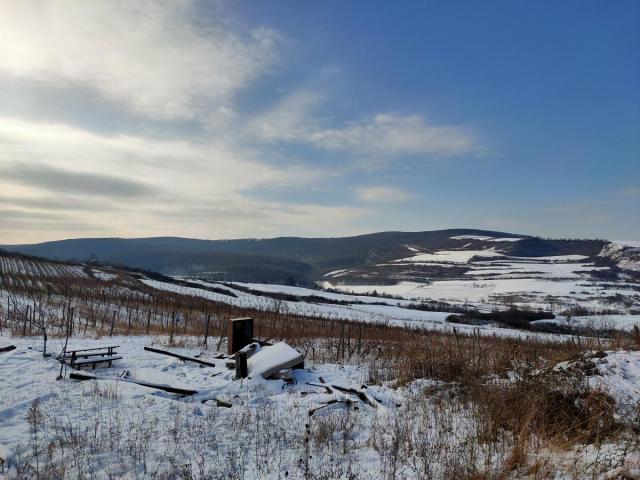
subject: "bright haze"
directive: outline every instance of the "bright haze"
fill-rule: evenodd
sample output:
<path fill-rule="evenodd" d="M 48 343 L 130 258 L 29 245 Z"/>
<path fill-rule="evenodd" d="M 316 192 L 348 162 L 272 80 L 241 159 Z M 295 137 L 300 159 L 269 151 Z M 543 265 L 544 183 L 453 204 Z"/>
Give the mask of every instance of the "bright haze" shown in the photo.
<path fill-rule="evenodd" d="M 640 1 L 502 1 L 486 2 L 252 1 L 219 2 L 7 1 L 0 3 L 0 243 L 23 243 L 75 237 L 117 236 L 134 237 L 169 235 L 204 238 L 265 237 L 282 235 L 333 236 L 384 230 L 420 230 L 467 227 L 565 237 L 640 239 Z"/>

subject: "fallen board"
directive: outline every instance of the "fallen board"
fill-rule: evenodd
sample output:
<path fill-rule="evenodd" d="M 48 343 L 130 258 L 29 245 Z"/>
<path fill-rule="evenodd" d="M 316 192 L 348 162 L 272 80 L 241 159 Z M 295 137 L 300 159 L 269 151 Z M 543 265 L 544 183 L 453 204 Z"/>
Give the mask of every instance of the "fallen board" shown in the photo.
<path fill-rule="evenodd" d="M 330 385 L 335 389 L 344 393 L 350 393 L 356 395 L 359 399 L 373 407 L 377 409 L 377 405 L 365 392 L 359 391 L 353 388 L 343 387 L 334 384 Z"/>
<path fill-rule="evenodd" d="M 119 378 L 98 376 L 82 372 L 73 372 L 68 376 L 72 379 L 81 381 L 88 380 L 115 380 L 115 381 L 131 383 L 146 387 L 157 389 L 171 393 L 186 395 L 193 395 L 199 393 L 195 390 L 177 388 L 162 384 L 158 384 L 137 380 L 118 377 Z"/>
<path fill-rule="evenodd" d="M 8 352 L 16 349 L 16 346 L 14 345 L 10 345 L 5 347 L 0 347 L 0 352 Z"/>
<path fill-rule="evenodd" d="M 330 386 L 326 384 L 319 384 L 310 382 L 306 382 L 306 384 L 313 386 L 325 388 L 326 389 L 326 393 L 331 394 L 334 389 L 344 393 L 354 394 L 361 400 L 371 406 L 377 408 L 375 401 L 380 402 L 373 397 L 371 397 L 367 394 L 354 388 L 347 387 L 343 387 L 338 385 L 332 384 Z"/>
<path fill-rule="evenodd" d="M 215 367 L 215 363 L 209 362 L 192 357 L 184 355 L 179 354 L 165 350 L 160 349 L 153 347 L 145 346 L 144 350 L 152 352 L 170 356 L 178 358 L 184 361 L 189 361 L 197 363 L 206 366 Z"/>

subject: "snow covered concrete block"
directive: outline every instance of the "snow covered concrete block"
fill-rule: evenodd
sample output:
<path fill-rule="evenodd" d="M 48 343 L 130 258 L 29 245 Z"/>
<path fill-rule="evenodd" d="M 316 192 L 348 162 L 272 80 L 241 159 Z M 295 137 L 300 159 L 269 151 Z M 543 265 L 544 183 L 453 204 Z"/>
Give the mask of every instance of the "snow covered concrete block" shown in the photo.
<path fill-rule="evenodd" d="M 303 365 L 304 360 L 301 354 L 283 341 L 271 346 L 265 347 L 248 359 L 248 367 L 249 375 L 254 377 L 259 375 L 264 378 L 268 378 L 284 369 L 293 368 Z"/>

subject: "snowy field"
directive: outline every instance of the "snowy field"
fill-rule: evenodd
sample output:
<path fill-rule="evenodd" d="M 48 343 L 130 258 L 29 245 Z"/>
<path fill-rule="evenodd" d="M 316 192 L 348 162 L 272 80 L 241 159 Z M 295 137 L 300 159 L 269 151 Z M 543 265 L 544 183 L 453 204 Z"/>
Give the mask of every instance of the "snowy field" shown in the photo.
<path fill-rule="evenodd" d="M 635 300 L 639 293 L 612 283 L 597 283 L 580 280 L 550 280 L 535 278 L 491 279 L 476 279 L 465 280 L 437 280 L 430 283 L 402 282 L 395 285 L 340 285 L 323 282 L 323 288 L 335 288 L 351 294 L 366 294 L 375 291 L 416 300 L 440 300 L 457 304 L 463 303 L 496 305 L 500 297 L 517 295 L 527 298 L 526 302 L 514 302 L 529 305 L 535 308 L 547 308 L 556 303 L 565 308 L 573 303 L 587 304 L 597 310 L 603 308 L 603 299 L 617 294 L 630 297 Z"/>
<path fill-rule="evenodd" d="M 410 309 L 399 306 L 410 302 L 372 297 L 336 294 L 314 290 L 276 285 L 254 284 L 239 284 L 259 290 L 295 294 L 303 297 L 312 295 L 325 296 L 334 300 L 365 299 L 374 303 L 380 302 L 386 305 L 368 304 L 341 305 L 285 301 L 276 301 L 271 298 L 258 296 L 226 287 L 238 297 L 234 297 L 201 289 L 152 280 L 141 280 L 147 285 L 157 289 L 205 298 L 231 305 L 267 311 L 277 311 L 314 317 L 341 320 L 349 320 L 453 333 L 454 329 L 463 332 L 519 338 L 542 338 L 563 340 L 567 336 L 510 329 L 487 325 L 470 325 L 445 322 L 451 312 L 423 311 Z M 640 325 L 640 315 L 605 315 L 597 317 L 598 322 L 622 330 L 632 330 L 635 324 Z M 571 326 L 590 326 L 593 319 L 582 317 L 575 317 L 571 319 Z M 199 285 L 221 287 L 217 284 L 199 281 L 193 281 Z M 562 324 L 564 319 L 560 316 L 557 323 Z"/>
<path fill-rule="evenodd" d="M 202 297 L 236 306 L 252 308 L 267 311 L 277 310 L 314 317 L 351 320 L 449 332 L 453 330 L 475 332 L 485 335 L 497 335 L 523 338 L 532 337 L 550 338 L 550 334 L 526 332 L 487 325 L 481 326 L 449 323 L 445 320 L 452 312 L 424 311 L 406 308 L 412 301 L 353 294 L 339 294 L 318 290 L 280 285 L 237 283 L 237 285 L 268 293 L 283 293 L 300 297 L 323 297 L 333 301 L 350 302 L 364 302 L 345 305 L 299 302 L 284 300 L 280 301 L 256 295 L 219 284 L 197 280 L 188 280 L 199 285 L 221 288 L 234 293 L 236 297 L 190 287 L 151 280 L 142 280 L 145 284 L 158 289 Z M 430 285 L 406 283 L 388 287 L 375 286 L 380 291 L 394 295 L 403 295 L 423 300 L 437 298 L 490 311 L 484 302 L 488 296 L 488 292 L 506 292 L 512 289 L 520 289 L 531 292 L 539 286 L 540 280 L 496 280 L 490 285 L 466 281 L 451 281 L 435 282 Z M 540 321 L 568 327 L 576 327 L 630 331 L 636 326 L 640 327 L 640 315 L 622 314 L 602 314 L 593 316 L 574 316 L 569 318 L 559 315 L 553 321 Z M 570 294 L 581 285 L 555 282 L 555 294 Z M 597 292 L 602 296 L 612 295 L 620 291 L 603 289 Z M 350 287 L 358 293 L 368 293 L 370 287 Z M 551 305 L 547 302 L 536 307 L 551 310 Z M 444 297 L 428 296 L 430 291 L 436 291 Z"/>
<path fill-rule="evenodd" d="M 485 236 L 453 236 L 452 240 L 484 242 L 484 248 L 470 242 L 457 249 L 424 251 L 411 246 L 406 246 L 408 255 L 388 262 L 375 265 L 367 274 L 392 267 L 393 276 L 421 277 L 416 267 L 432 267 L 446 271 L 448 267 L 456 267 L 464 273 L 456 275 L 446 274 L 447 278 L 429 277 L 400 281 L 395 284 L 370 284 L 358 282 L 358 278 L 348 281 L 343 280 L 351 271 L 343 270 L 326 275 L 319 285 L 323 288 L 341 291 L 348 294 L 360 295 L 374 292 L 415 300 L 439 300 L 454 304 L 472 304 L 481 308 L 504 308 L 505 304 L 550 310 L 555 313 L 577 305 L 595 312 L 614 309 L 621 313 L 640 312 L 640 285 L 623 272 L 617 279 L 610 266 L 596 264 L 594 258 L 581 255 L 564 255 L 529 257 L 508 256 L 503 244 L 518 242 L 519 238 L 496 238 Z M 618 242 L 610 244 L 597 256 L 610 259 L 617 263 L 618 268 L 634 272 L 640 270 L 640 252 L 634 242 Z"/>
<path fill-rule="evenodd" d="M 317 364 L 295 372 L 292 382 L 255 378 L 235 380 L 232 372 L 210 352 L 202 353 L 196 345 L 171 350 L 214 362 L 216 367 L 206 367 L 142 350 L 145 345 L 167 342 L 163 337 L 72 338 L 69 347 L 89 348 L 115 343 L 124 358 L 109 368 L 99 368 L 93 373 L 110 379 L 82 381 L 68 379 L 56 380 L 61 365 L 53 358 L 41 358 L 41 339 L 0 337 L 0 346 L 16 344 L 17 350 L 0 354 L 0 452 L 8 478 L 32 478 L 37 468 L 41 478 L 195 478 L 279 479 L 290 478 L 349 478 L 368 479 L 391 478 L 451 478 L 461 467 L 477 469 L 497 475 L 511 452 L 504 444 L 477 444 L 478 419 L 471 412 L 452 400 L 442 402 L 436 391 L 446 387 L 443 383 L 420 379 L 402 388 L 367 385 L 367 367 L 355 365 Z M 636 352 L 616 352 L 596 361 L 597 376 L 589 377 L 589 383 L 614 395 L 621 420 L 629 407 L 640 402 L 640 354 Z M 620 471 L 640 473 L 637 457 L 623 441 L 554 452 L 542 448 L 530 454 L 562 464 L 563 458 L 590 473 L 596 460 L 600 474 L 589 478 L 615 478 L 606 475 Z M 196 395 L 181 396 L 125 382 L 131 378 L 196 390 Z M 400 432 L 413 448 L 395 447 Z M 50 349 L 59 350 L 63 344 L 56 339 Z M 350 388 L 359 393 L 346 393 L 335 387 Z M 557 369 L 569 368 L 571 364 L 561 364 Z M 561 474 L 549 478 L 571 478 Z"/>

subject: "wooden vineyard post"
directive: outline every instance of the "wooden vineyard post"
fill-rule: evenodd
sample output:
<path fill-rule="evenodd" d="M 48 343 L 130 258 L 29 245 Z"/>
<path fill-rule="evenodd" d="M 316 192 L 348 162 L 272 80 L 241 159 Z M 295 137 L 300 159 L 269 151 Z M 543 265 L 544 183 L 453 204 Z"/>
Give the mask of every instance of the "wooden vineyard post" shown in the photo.
<path fill-rule="evenodd" d="M 207 314 L 206 317 L 205 329 L 204 340 L 204 345 L 206 348 L 209 333 L 210 315 L 211 314 Z"/>
<path fill-rule="evenodd" d="M 236 353 L 235 376 L 237 379 L 244 378 L 248 377 L 247 356 L 247 352 L 241 351 Z"/>
<path fill-rule="evenodd" d="M 228 339 L 228 354 L 231 355 L 240 350 L 250 343 L 251 343 L 253 336 L 253 318 L 238 318 L 236 319 L 232 319 L 229 324 Z"/>
<path fill-rule="evenodd" d="M 110 331 L 109 336 L 112 337 L 113 335 L 114 328 L 116 315 L 116 310 L 114 309 L 111 322 Z"/>

